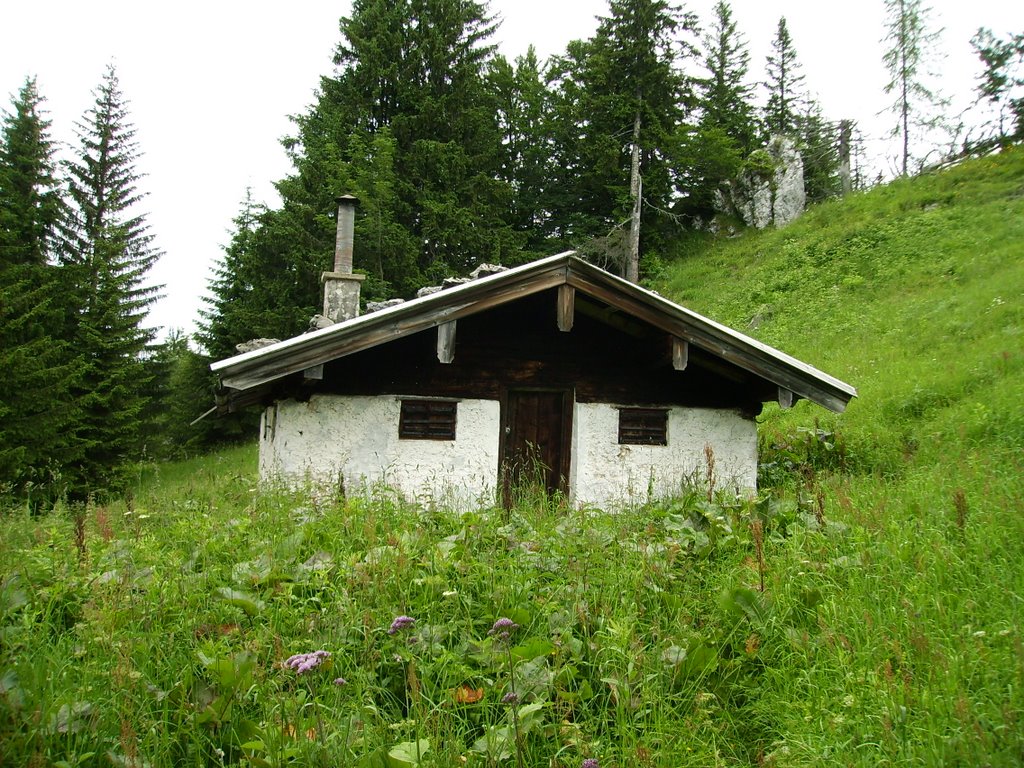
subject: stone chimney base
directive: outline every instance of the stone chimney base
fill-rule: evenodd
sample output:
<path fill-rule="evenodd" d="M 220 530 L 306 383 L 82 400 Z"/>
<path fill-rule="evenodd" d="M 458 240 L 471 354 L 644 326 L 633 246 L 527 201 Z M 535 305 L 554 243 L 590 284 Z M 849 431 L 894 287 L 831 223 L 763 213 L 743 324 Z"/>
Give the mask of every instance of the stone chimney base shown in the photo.
<path fill-rule="evenodd" d="M 359 274 L 346 274 L 334 272 L 324 272 L 320 278 L 324 286 L 324 297 L 323 314 L 334 323 L 340 322 L 357 317 L 360 311 L 360 284 L 366 276 Z"/>

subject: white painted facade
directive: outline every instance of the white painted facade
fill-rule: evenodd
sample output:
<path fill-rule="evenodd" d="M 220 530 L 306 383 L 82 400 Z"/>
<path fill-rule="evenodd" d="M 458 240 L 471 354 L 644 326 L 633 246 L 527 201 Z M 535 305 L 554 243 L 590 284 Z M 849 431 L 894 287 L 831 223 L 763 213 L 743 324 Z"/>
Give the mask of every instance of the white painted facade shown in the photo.
<path fill-rule="evenodd" d="M 261 480 L 282 482 L 293 487 L 343 485 L 346 493 L 367 493 L 376 485 L 384 485 L 410 498 L 460 509 L 495 502 L 498 479 L 500 412 L 499 401 L 464 399 L 458 403 L 456 439 L 452 441 L 398 439 L 401 396 L 353 396 L 315 395 L 307 402 L 283 400 L 265 410 L 262 418 L 259 462 Z M 668 446 L 618 444 L 618 407 L 610 404 L 574 404 L 569 487 L 574 504 L 616 509 L 671 495 L 689 483 L 706 484 L 706 445 L 713 449 L 715 488 L 740 491 L 756 487 L 757 453 L 756 423 L 737 411 L 676 407 L 668 409 Z"/>
<path fill-rule="evenodd" d="M 620 508 L 679 493 L 686 485 L 707 486 L 707 458 L 704 446 L 710 446 L 713 453 L 715 488 L 739 492 L 756 489 L 757 463 L 757 444 L 756 423 L 735 410 L 675 407 L 668 409 L 667 445 L 623 445 L 618 443 L 618 407 L 614 405 L 576 403 L 574 410 L 574 421 L 570 483 L 575 503 L 592 505 L 605 509 Z"/>
<path fill-rule="evenodd" d="M 342 485 L 347 494 L 367 493 L 376 485 L 385 485 L 410 498 L 462 509 L 482 503 L 494 503 L 498 461 L 499 405 L 497 401 L 463 399 L 458 402 L 456 441 L 400 440 L 398 434 L 401 398 L 396 396 L 351 396 L 315 395 L 307 402 L 283 400 L 265 410 L 261 420 L 259 470 L 262 481 L 279 481 L 293 487 Z"/>

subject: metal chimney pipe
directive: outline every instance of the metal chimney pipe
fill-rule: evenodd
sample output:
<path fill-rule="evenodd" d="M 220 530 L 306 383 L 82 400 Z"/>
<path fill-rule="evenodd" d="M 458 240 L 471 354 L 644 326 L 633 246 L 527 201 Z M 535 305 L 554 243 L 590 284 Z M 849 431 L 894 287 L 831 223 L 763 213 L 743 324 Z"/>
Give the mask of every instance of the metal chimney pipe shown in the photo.
<path fill-rule="evenodd" d="M 354 196 L 345 195 L 335 199 L 338 205 L 334 267 L 333 271 L 324 273 L 321 277 L 324 289 L 324 306 L 323 315 L 333 323 L 342 322 L 359 316 L 360 284 L 366 276 L 353 273 L 353 246 L 355 210 L 358 200 Z"/>
<path fill-rule="evenodd" d="M 355 208 L 359 201 L 356 197 L 349 195 L 343 195 L 335 199 L 338 205 L 334 272 L 338 274 L 351 275 L 353 271 L 353 253 Z"/>

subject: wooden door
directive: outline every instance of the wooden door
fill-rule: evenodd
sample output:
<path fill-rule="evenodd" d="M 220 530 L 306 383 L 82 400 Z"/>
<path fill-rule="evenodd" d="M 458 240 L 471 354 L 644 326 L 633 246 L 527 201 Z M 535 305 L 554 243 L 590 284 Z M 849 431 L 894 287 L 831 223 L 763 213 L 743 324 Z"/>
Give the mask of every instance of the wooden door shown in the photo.
<path fill-rule="evenodd" d="M 571 393 L 561 390 L 510 390 L 505 401 L 502 442 L 504 498 L 506 505 L 511 504 L 512 496 L 517 490 L 542 487 L 546 492 L 567 491 L 570 454 L 571 424 Z"/>

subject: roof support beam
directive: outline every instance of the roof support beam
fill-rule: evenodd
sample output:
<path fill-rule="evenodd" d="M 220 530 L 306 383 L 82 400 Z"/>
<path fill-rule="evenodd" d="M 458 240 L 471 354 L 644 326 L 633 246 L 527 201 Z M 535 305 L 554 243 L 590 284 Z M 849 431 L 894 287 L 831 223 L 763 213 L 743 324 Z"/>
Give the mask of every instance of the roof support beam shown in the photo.
<path fill-rule="evenodd" d="M 672 354 L 673 368 L 678 371 L 684 371 L 688 365 L 689 348 L 689 344 L 687 340 L 674 336 L 672 338 Z"/>
<path fill-rule="evenodd" d="M 303 372 L 303 378 L 306 380 L 322 380 L 323 378 L 324 364 L 318 364 L 305 369 Z"/>
<path fill-rule="evenodd" d="M 778 387 L 778 402 L 781 408 L 788 409 L 792 407 L 794 402 L 794 394 L 792 390 L 782 387 Z"/>
<path fill-rule="evenodd" d="M 443 364 L 449 364 L 453 362 L 454 358 L 454 350 L 456 335 L 456 321 L 452 320 L 438 325 L 437 352 L 438 361 Z"/>
<path fill-rule="evenodd" d="M 571 331 L 574 322 L 575 300 L 575 288 L 566 284 L 558 286 L 557 312 L 558 320 L 558 327 L 561 332 L 567 332 Z"/>

